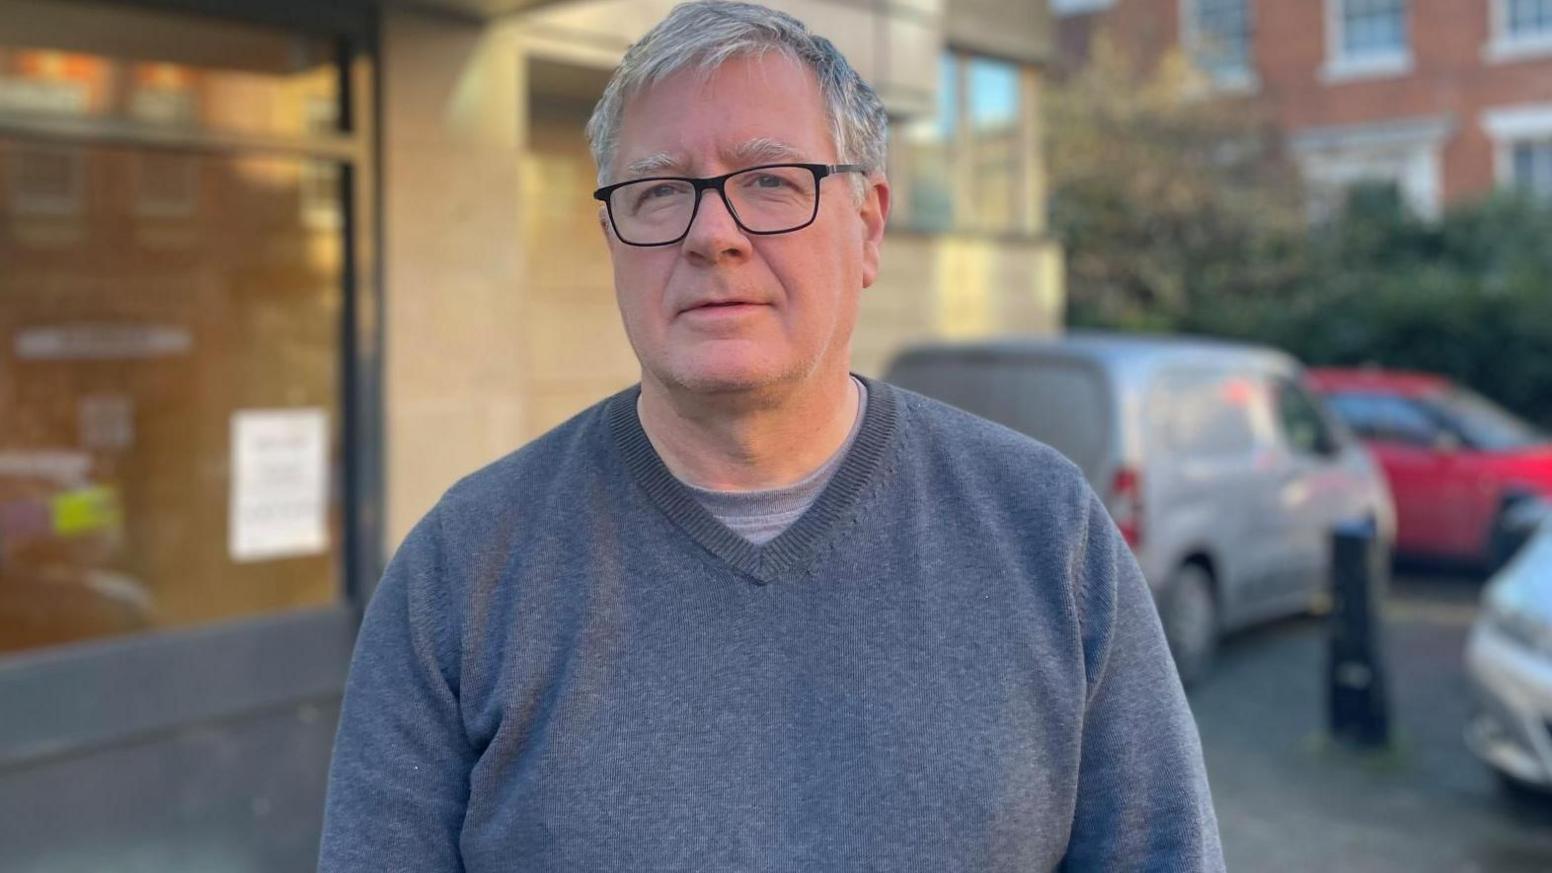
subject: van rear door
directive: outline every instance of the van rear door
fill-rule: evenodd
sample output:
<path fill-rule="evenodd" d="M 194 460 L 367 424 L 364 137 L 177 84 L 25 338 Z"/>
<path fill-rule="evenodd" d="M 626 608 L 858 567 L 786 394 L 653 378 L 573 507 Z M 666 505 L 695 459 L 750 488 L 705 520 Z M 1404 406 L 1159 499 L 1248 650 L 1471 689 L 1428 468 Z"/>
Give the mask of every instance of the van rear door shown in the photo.
<path fill-rule="evenodd" d="M 1117 443 L 1110 384 L 1102 368 L 1090 359 L 1054 352 L 1008 353 L 974 349 L 933 349 L 905 354 L 888 372 L 886 380 L 1026 434 L 1056 449 L 1080 467 L 1093 488 L 1103 494 L 1109 485 L 1102 480 L 1113 473 Z"/>

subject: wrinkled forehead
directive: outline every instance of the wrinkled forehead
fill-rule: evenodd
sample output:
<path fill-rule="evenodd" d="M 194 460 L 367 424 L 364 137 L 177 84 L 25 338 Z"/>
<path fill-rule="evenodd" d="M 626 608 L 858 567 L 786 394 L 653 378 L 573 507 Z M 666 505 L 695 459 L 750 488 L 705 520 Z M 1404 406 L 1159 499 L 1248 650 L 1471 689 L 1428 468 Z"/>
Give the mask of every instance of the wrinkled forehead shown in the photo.
<path fill-rule="evenodd" d="M 810 162 L 815 158 L 809 151 L 777 138 L 761 136 L 718 147 L 718 158 L 729 167 L 741 167 L 775 163 Z M 629 160 L 618 170 L 624 179 L 652 175 L 681 175 L 690 171 L 695 162 L 685 151 L 659 151 Z"/>
<path fill-rule="evenodd" d="M 737 56 L 709 69 L 698 65 L 667 74 L 624 96 L 614 168 L 616 178 L 656 174 L 691 174 L 704 171 L 711 158 L 728 168 L 778 162 L 832 162 L 835 150 L 817 77 L 806 65 L 778 52 Z"/>

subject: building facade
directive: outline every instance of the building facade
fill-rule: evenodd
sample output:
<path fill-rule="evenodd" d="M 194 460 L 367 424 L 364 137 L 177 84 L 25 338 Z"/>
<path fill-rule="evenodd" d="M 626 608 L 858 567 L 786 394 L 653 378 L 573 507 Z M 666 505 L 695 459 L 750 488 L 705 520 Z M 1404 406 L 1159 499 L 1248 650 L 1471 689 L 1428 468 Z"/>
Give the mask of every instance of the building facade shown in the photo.
<path fill-rule="evenodd" d="M 309 3 L 287 0 L 0 0 L 0 604 L 0 870 L 305 870 L 316 853 L 327 759 L 356 623 L 388 554 L 445 488 L 639 376 L 616 311 L 582 125 L 624 49 L 670 9 L 671 2 L 472 0 Z M 1060 253 L 1047 236 L 1038 108 L 1051 36 L 1044 4 L 1010 0 L 795 0 L 777 3 L 834 40 L 880 92 L 892 117 L 890 174 L 897 194 L 879 282 L 865 294 L 855 346 L 858 371 L 877 375 L 896 347 L 913 339 L 1059 329 L 1063 296 Z"/>
<path fill-rule="evenodd" d="M 400 536 L 456 475 L 545 431 L 595 399 L 634 381 L 638 371 L 614 308 L 609 263 L 590 193 L 597 181 L 581 130 L 607 76 L 630 42 L 673 7 L 671 0 L 551 3 L 475 24 L 409 12 L 390 15 L 384 29 L 385 92 L 390 96 L 384 131 L 387 317 L 390 357 L 385 382 L 390 440 L 389 539 Z M 1048 30 L 1044 9 L 1029 2 L 910 2 L 879 4 L 836 0 L 778 3 L 833 39 L 879 92 L 893 118 L 890 172 L 896 203 L 879 283 L 865 294 L 854 350 L 858 370 L 875 375 L 898 344 L 916 337 L 1057 328 L 1062 297 L 1059 252 L 1045 235 L 1043 165 L 1040 159 L 1037 110 Z M 480 305 L 448 310 L 448 297 L 477 299 Z"/>
<path fill-rule="evenodd" d="M 1393 182 L 1416 213 L 1432 218 L 1449 204 L 1481 197 L 1500 187 L 1552 198 L 1552 0 L 1052 0 L 1065 64 L 1080 64 L 1095 34 L 1107 32 L 1142 58 L 1179 48 L 1190 54 L 1220 96 L 1259 101 L 1274 115 L 1304 173 L 1316 216 L 1329 211 L 1346 188 L 1363 179 Z"/>

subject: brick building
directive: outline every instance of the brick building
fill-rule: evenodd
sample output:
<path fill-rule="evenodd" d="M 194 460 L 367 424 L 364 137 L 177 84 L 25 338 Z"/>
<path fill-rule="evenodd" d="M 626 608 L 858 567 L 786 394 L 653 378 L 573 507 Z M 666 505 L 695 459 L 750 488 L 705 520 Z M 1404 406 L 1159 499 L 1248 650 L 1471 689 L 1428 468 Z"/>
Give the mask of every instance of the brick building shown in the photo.
<path fill-rule="evenodd" d="M 1343 189 L 1361 180 L 1393 181 L 1416 212 L 1435 217 L 1444 205 L 1485 195 L 1497 187 L 1514 188 L 1552 199 L 1552 0 L 1070 0 L 1050 0 L 1057 17 L 1057 39 L 1065 64 L 1081 65 L 1096 34 L 1107 32 L 1126 50 L 1149 59 L 1177 47 L 1184 49 L 1207 75 L 1217 93 L 1261 102 L 1279 123 L 1310 187 L 1313 213 L 1326 211 Z"/>

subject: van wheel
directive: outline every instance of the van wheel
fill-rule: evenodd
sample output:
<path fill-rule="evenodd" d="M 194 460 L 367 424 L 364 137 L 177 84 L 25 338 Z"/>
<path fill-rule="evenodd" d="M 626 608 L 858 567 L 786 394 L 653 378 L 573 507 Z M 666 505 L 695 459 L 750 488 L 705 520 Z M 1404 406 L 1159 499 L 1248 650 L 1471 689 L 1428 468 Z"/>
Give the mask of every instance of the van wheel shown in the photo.
<path fill-rule="evenodd" d="M 1183 685 L 1190 686 L 1202 679 L 1210 671 L 1218 641 L 1218 620 L 1210 573 L 1200 564 L 1190 563 L 1181 566 L 1170 580 L 1162 600 L 1160 615 L 1166 639 Z"/>

